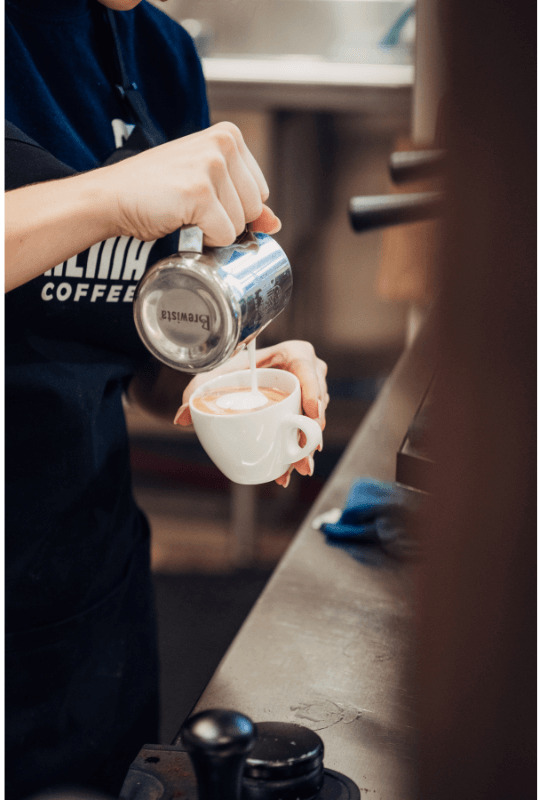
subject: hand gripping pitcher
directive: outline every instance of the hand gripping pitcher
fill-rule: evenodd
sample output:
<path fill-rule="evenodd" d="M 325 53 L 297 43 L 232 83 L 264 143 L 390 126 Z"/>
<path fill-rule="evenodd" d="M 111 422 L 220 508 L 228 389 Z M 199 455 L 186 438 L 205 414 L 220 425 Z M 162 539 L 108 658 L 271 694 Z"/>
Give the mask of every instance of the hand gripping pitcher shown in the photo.
<path fill-rule="evenodd" d="M 287 305 L 292 292 L 292 275 L 289 262 L 281 247 L 269 235 L 247 231 L 231 246 L 214 248 L 203 247 L 203 232 L 195 225 L 180 229 L 179 252 L 159 261 L 147 272 L 138 285 L 134 302 L 134 319 L 139 334 L 149 352 L 171 368 L 190 373 L 206 372 L 222 364 L 258 335 Z"/>

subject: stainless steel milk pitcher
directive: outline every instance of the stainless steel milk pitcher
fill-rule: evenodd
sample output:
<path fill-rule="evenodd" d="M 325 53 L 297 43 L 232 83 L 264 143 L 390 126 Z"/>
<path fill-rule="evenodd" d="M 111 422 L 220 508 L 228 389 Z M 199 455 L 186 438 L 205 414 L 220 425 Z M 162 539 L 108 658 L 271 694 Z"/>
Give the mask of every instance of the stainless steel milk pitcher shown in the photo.
<path fill-rule="evenodd" d="M 134 302 L 134 318 L 139 335 L 150 352 L 167 366 L 189 373 L 208 371 L 225 362 L 269 324 L 287 306 L 292 290 L 292 275 L 289 261 L 278 243 L 268 235 L 246 231 L 231 247 L 203 248 L 203 233 L 196 225 L 180 229 L 179 252 L 158 262 L 147 272 L 138 285 Z"/>

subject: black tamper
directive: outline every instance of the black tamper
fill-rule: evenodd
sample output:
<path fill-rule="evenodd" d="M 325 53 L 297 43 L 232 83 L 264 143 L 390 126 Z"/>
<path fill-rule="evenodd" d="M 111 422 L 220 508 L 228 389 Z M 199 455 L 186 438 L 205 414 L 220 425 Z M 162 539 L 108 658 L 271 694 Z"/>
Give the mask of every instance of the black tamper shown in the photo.
<path fill-rule="evenodd" d="M 120 800 L 251 800 L 360 800 L 360 791 L 354 782 L 342 774 L 323 767 L 324 746 L 320 736 L 306 727 L 294 723 L 270 722 L 254 723 L 245 715 L 230 710 L 214 709 L 202 712 L 188 719 L 173 746 L 145 745 L 131 765 L 120 794 Z"/>
<path fill-rule="evenodd" d="M 317 733 L 301 725 L 281 722 L 262 722 L 257 724 L 258 738 L 252 750 L 247 757 L 244 770 L 242 796 L 241 800 L 321 800 L 360 800 L 360 790 L 352 780 L 338 772 L 324 768 L 323 761 L 324 750 L 323 741 Z"/>
<path fill-rule="evenodd" d="M 198 800 L 239 800 L 246 755 L 254 748 L 256 737 L 256 726 L 249 718 L 237 712 L 219 709 L 202 712 L 190 718 L 182 729 L 181 740 L 190 757 L 196 777 L 198 790 Z"/>

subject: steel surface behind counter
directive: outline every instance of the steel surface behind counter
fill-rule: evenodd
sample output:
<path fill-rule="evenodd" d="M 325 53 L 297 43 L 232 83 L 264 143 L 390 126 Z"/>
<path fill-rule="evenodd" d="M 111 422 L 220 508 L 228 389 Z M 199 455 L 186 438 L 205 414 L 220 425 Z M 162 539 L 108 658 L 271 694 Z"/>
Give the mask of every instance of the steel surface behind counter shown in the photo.
<path fill-rule="evenodd" d="M 426 329 L 422 330 L 401 358 L 295 538 L 208 685 L 195 710 L 222 707 L 239 710 L 257 721 L 283 721 L 299 723 L 319 732 L 325 743 L 325 766 L 345 774 L 356 782 L 364 795 L 371 791 L 380 800 L 401 800 L 412 795 L 414 775 L 414 698 L 411 681 L 413 624 L 411 604 L 412 567 L 369 548 L 362 563 L 340 549 L 328 545 L 323 534 L 311 527 L 314 517 L 334 507 L 342 508 L 350 486 L 358 476 L 394 481 L 397 451 L 432 376 L 431 343 Z"/>

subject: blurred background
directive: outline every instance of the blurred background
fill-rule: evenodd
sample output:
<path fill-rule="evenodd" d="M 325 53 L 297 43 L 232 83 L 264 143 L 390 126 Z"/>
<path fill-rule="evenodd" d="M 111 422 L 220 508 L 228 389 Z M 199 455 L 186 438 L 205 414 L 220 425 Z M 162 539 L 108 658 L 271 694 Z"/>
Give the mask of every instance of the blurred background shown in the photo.
<path fill-rule="evenodd" d="M 389 0 L 168 0 L 167 4 L 153 3 L 188 28 L 203 60 L 213 121 L 229 120 L 237 124 L 266 175 L 271 189 L 270 203 L 283 222 L 278 239 L 291 261 L 295 287 L 289 308 L 260 336 L 260 346 L 292 338 L 309 339 L 329 366 L 329 404 L 323 452 L 316 455 L 314 476 L 306 479 L 294 473 L 287 490 L 273 484 L 256 487 L 232 486 L 208 460 L 193 434 L 128 410 L 135 490 L 139 504 L 148 515 L 153 533 L 153 564 L 159 620 L 162 669 L 162 743 L 169 742 L 185 719 L 388 375 L 430 299 L 431 288 L 420 270 L 419 242 L 428 223 L 408 225 L 396 232 L 379 230 L 356 236 L 348 221 L 348 204 L 353 195 L 381 195 L 394 191 L 387 168 L 392 151 L 433 143 L 436 121 L 431 97 L 439 97 L 442 70 L 431 68 L 436 30 L 433 0 L 421 2 L 421 17 L 414 4 Z M 415 41 L 420 19 L 427 32 L 417 53 Z"/>

